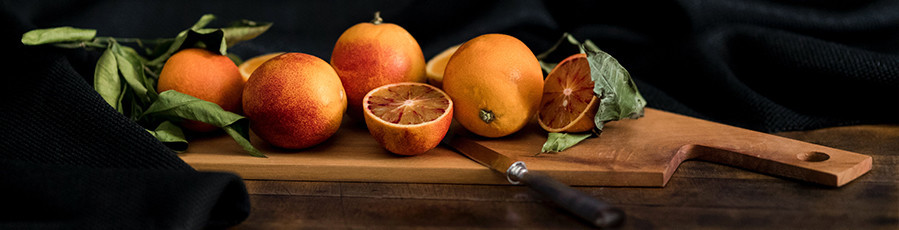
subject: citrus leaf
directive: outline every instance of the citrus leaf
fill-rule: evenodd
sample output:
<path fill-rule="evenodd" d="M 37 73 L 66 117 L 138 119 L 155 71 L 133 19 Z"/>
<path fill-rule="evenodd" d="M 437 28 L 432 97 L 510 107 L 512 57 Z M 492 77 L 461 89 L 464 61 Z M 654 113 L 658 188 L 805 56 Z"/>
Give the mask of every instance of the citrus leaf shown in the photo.
<path fill-rule="evenodd" d="M 134 90 L 130 88 L 126 88 L 126 91 L 131 92 L 130 99 L 125 101 L 130 101 L 130 105 L 131 111 L 129 115 L 130 118 L 135 121 L 139 121 L 140 116 L 143 114 L 144 108 L 143 106 L 138 99 L 134 99 L 135 95 L 133 92 Z"/>
<path fill-rule="evenodd" d="M 186 119 L 199 121 L 219 127 L 223 128 L 233 139 L 253 156 L 264 157 L 262 153 L 251 145 L 249 141 L 249 135 L 248 120 L 243 116 L 223 110 L 219 105 L 185 94 L 172 90 L 168 90 L 161 93 L 155 102 L 143 113 L 142 118 L 153 116 L 161 117 L 171 119 Z"/>
<path fill-rule="evenodd" d="M 188 30 L 184 39 L 178 50 L 190 48 L 203 48 L 218 54 L 223 55 L 227 54 L 227 45 L 225 41 L 225 32 L 221 29 L 201 28 L 203 29 L 194 29 Z"/>
<path fill-rule="evenodd" d="M 252 156 L 258 157 L 267 158 L 263 153 L 254 147 L 252 145 L 249 140 L 250 139 L 249 132 L 249 124 L 245 118 L 236 122 L 231 125 L 223 127 L 227 134 L 233 138 L 240 146 Z"/>
<path fill-rule="evenodd" d="M 110 47 L 115 57 L 119 73 L 120 73 L 130 89 L 134 92 L 137 99 L 144 103 L 148 104 L 151 100 L 147 94 L 148 90 L 145 85 L 143 69 L 140 61 L 135 59 L 124 50 L 128 47 L 121 46 L 117 43 L 113 42 Z"/>
<path fill-rule="evenodd" d="M 93 85 L 94 89 L 98 92 L 105 101 L 119 112 L 122 113 L 121 97 L 123 90 L 123 84 L 119 76 L 118 67 L 115 55 L 111 49 L 106 49 L 100 57 L 95 68 Z"/>
<path fill-rule="evenodd" d="M 26 45 L 39 45 L 51 43 L 66 42 L 88 41 L 92 39 L 96 36 L 96 30 L 92 29 L 83 29 L 70 27 L 61 27 L 31 30 L 25 33 L 22 36 L 21 42 Z"/>
<path fill-rule="evenodd" d="M 146 95 L 150 100 L 150 101 L 154 101 L 158 95 L 155 88 L 157 80 L 158 79 L 149 74 L 154 74 L 147 68 L 146 64 L 147 60 L 140 55 L 137 51 L 130 47 L 125 46 L 121 46 L 119 51 L 121 56 L 124 56 L 135 69 L 136 75 L 142 84 L 147 90 Z"/>
<path fill-rule="evenodd" d="M 201 16 L 201 18 L 189 29 L 194 30 L 198 30 L 203 28 L 216 18 L 216 16 L 212 14 L 205 14 Z"/>
<path fill-rule="evenodd" d="M 151 134 L 158 140 L 163 143 L 168 147 L 175 151 L 180 152 L 187 151 L 188 143 L 183 132 L 181 128 L 169 121 L 165 121 L 160 123 L 155 130 L 146 130 Z"/>
<path fill-rule="evenodd" d="M 248 20 L 242 20 L 229 27 L 216 29 L 217 28 L 204 28 L 213 20 L 217 18 L 211 14 L 204 15 L 190 28 L 180 32 L 168 45 L 168 49 L 160 54 L 154 59 L 146 63 L 150 66 L 162 66 L 165 61 L 172 55 L 181 49 L 197 47 L 198 48 L 204 48 L 216 53 L 223 55 L 227 55 L 227 48 L 232 46 L 240 42 L 252 39 L 260 35 L 266 31 L 271 27 L 272 23 L 260 23 Z"/>
<path fill-rule="evenodd" d="M 119 94 L 116 106 L 118 112 L 127 116 L 129 115 L 124 113 L 126 104 L 122 103 L 131 99 L 128 99 L 130 90 L 127 88 L 124 82 L 121 82 L 122 86 L 120 94 Z M 117 77 L 119 77 L 118 74 Z"/>
<path fill-rule="evenodd" d="M 243 116 L 223 110 L 219 105 L 185 94 L 172 90 L 168 90 L 159 94 L 157 100 L 144 111 L 143 116 L 155 116 L 172 117 L 200 121 L 219 127 L 227 126 L 239 120 L 244 118 Z"/>
<path fill-rule="evenodd" d="M 166 51 L 160 54 L 154 59 L 148 62 L 148 65 L 153 66 L 162 66 L 165 61 L 172 55 L 181 49 L 188 37 L 189 32 L 196 30 L 201 30 L 213 20 L 217 17 L 211 14 L 205 14 L 191 27 L 178 33 L 174 39 L 169 43 Z M 189 46 L 193 46 L 195 44 L 188 43 Z"/>
<path fill-rule="evenodd" d="M 258 23 L 254 21 L 247 20 L 243 20 L 233 25 L 222 29 L 224 33 L 224 40 L 226 41 L 227 47 L 231 47 L 240 42 L 252 39 L 260 35 L 268 30 L 272 25 L 272 23 Z"/>
<path fill-rule="evenodd" d="M 542 147 L 541 152 L 545 153 L 560 152 L 573 146 L 585 140 L 593 135 L 592 133 L 548 133 L 548 138 L 546 142 Z"/>
<path fill-rule="evenodd" d="M 639 92 L 636 85 L 626 69 L 613 57 L 607 53 L 600 50 L 593 45 L 593 47 L 586 47 L 582 46 L 586 52 L 587 58 L 591 73 L 591 78 L 594 82 L 594 93 L 600 100 L 597 113 L 594 118 L 594 122 L 598 130 L 602 131 L 605 122 L 628 118 L 635 119 L 643 116 L 646 101 Z"/>

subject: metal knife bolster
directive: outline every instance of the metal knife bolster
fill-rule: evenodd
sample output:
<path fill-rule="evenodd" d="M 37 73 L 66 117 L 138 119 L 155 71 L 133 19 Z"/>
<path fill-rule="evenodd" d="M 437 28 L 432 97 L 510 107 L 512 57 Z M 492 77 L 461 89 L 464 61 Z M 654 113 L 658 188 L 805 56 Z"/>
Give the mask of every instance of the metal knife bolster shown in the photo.
<path fill-rule="evenodd" d="M 519 184 L 521 183 L 520 179 L 528 172 L 528 170 L 524 162 L 520 161 L 516 161 L 507 169 L 505 174 L 508 181 L 512 184 Z"/>
<path fill-rule="evenodd" d="M 606 227 L 617 226 L 623 221 L 625 216 L 622 211 L 585 193 L 581 192 L 553 179 L 547 175 L 539 172 L 529 172 L 524 163 L 499 153 L 464 137 L 450 133 L 444 138 L 443 142 L 469 158 L 498 172 L 505 174 L 508 181 L 513 184 L 525 184 L 567 210 L 598 227 Z"/>

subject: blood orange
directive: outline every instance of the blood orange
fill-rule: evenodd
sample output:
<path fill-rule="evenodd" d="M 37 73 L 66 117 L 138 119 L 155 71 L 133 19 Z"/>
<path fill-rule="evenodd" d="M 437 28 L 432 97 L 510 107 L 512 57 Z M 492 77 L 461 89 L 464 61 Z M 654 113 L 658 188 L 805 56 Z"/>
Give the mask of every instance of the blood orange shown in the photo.
<path fill-rule="evenodd" d="M 246 116 L 250 121 L 250 127 L 260 138 L 277 147 L 289 149 L 303 149 L 322 143 L 336 133 L 341 123 L 347 104 L 345 92 L 337 74 L 328 63 L 317 57 L 302 53 L 286 53 L 275 57 L 263 63 L 253 72 L 244 89 L 242 103 Z"/>
<path fill-rule="evenodd" d="M 540 105 L 544 82 L 541 67 L 533 52 L 521 41 L 512 36 L 500 34 L 484 34 L 463 43 L 450 58 L 445 69 L 442 89 L 451 97 L 455 104 L 455 119 L 466 129 L 478 135 L 493 138 L 507 136 L 520 130 L 532 120 Z"/>
<path fill-rule="evenodd" d="M 452 119 L 453 111 L 453 103 L 449 96 L 441 90 L 427 84 L 406 82 L 390 84 L 373 89 L 364 96 L 363 101 L 364 118 L 371 135 L 385 148 L 391 152 L 402 155 L 415 155 L 423 153 L 437 146 L 446 134 Z"/>
<path fill-rule="evenodd" d="M 330 63 L 339 76 L 347 94 L 348 102 L 347 114 L 357 121 L 363 117 L 363 111 L 362 99 L 366 93 L 373 89 L 390 83 L 407 82 L 425 82 L 425 60 L 419 45 L 413 36 L 402 27 L 396 24 L 383 22 L 377 12 L 372 22 L 359 23 L 349 28 L 342 33 L 335 44 L 331 56 Z"/>
<path fill-rule="evenodd" d="M 224 110 L 236 113 L 242 113 L 241 97 L 245 83 L 236 65 L 226 56 L 215 53 L 208 50 L 196 48 L 189 48 L 177 52 L 168 59 L 164 65 L 158 78 L 157 89 L 160 93 L 169 90 L 174 90 L 204 100 L 218 104 Z M 220 129 L 212 125 L 197 121 L 187 120 L 181 123 L 186 129 L 198 132 L 209 132 Z"/>
<path fill-rule="evenodd" d="M 593 121 L 599 102 L 593 91 L 594 83 L 591 78 L 590 67 L 585 54 L 575 54 L 565 59 L 553 68 L 545 80 L 540 108 L 538 112 L 538 121 L 541 127 L 549 132 L 582 132 L 591 130 L 595 126 Z"/>

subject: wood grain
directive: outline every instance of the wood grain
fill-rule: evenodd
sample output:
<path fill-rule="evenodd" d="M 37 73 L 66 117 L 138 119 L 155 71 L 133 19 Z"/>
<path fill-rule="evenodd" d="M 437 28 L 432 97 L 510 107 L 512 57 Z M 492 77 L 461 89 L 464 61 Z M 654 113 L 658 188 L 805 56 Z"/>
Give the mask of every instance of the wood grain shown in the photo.
<path fill-rule="evenodd" d="M 841 186 L 869 171 L 872 164 L 872 157 L 851 152 L 706 121 L 652 109 L 646 109 L 645 117 L 635 120 L 626 120 L 609 123 L 600 138 L 591 138 L 561 153 L 537 155 L 547 135 L 534 124 L 508 137 L 492 139 L 475 137 L 477 142 L 491 149 L 526 162 L 531 170 L 541 171 L 567 184 L 577 185 L 632 186 L 664 186 L 684 160 L 696 159 L 724 164 L 759 172 L 832 186 Z M 505 180 L 488 169 L 442 146 L 418 156 L 406 157 L 391 154 L 379 146 L 364 128 L 345 124 L 338 133 L 326 142 L 310 149 L 298 150 L 277 149 L 256 138 L 251 139 L 269 158 L 255 158 L 244 154 L 242 149 L 226 136 L 192 140 L 189 150 L 180 155 L 187 163 L 200 170 L 234 172 L 247 179 L 332 181 L 389 182 L 483 184 L 506 184 Z"/>
<path fill-rule="evenodd" d="M 761 174 L 733 167 L 701 161 L 686 161 L 679 167 L 665 188 L 580 186 L 576 188 L 624 209 L 629 217 L 620 229 L 899 229 L 899 169 L 899 125 L 837 127 L 811 131 L 781 133 L 777 135 L 873 156 L 874 166 L 870 172 L 842 187 L 836 188 Z M 343 182 L 245 180 L 253 206 L 250 217 L 234 229 L 360 228 L 391 229 L 404 228 L 479 229 L 490 228 L 513 229 L 590 229 L 589 225 L 584 224 L 522 186 L 501 185 Z"/>

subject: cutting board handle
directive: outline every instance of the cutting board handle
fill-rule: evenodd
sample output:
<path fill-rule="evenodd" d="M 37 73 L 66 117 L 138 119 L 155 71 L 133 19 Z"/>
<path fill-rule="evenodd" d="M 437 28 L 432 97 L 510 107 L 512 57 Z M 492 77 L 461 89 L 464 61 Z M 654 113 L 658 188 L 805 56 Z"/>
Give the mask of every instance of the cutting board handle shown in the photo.
<path fill-rule="evenodd" d="M 678 154 L 684 156 L 682 159 L 694 159 L 738 167 L 758 172 L 797 179 L 837 187 L 841 186 L 869 171 L 872 166 L 872 158 L 869 156 L 827 147 L 780 137 L 773 141 L 770 138 L 747 146 L 745 140 L 735 140 L 734 143 L 745 143 L 741 145 L 729 145 L 727 141 L 720 140 L 713 144 L 692 144 L 684 145 L 678 150 Z"/>

